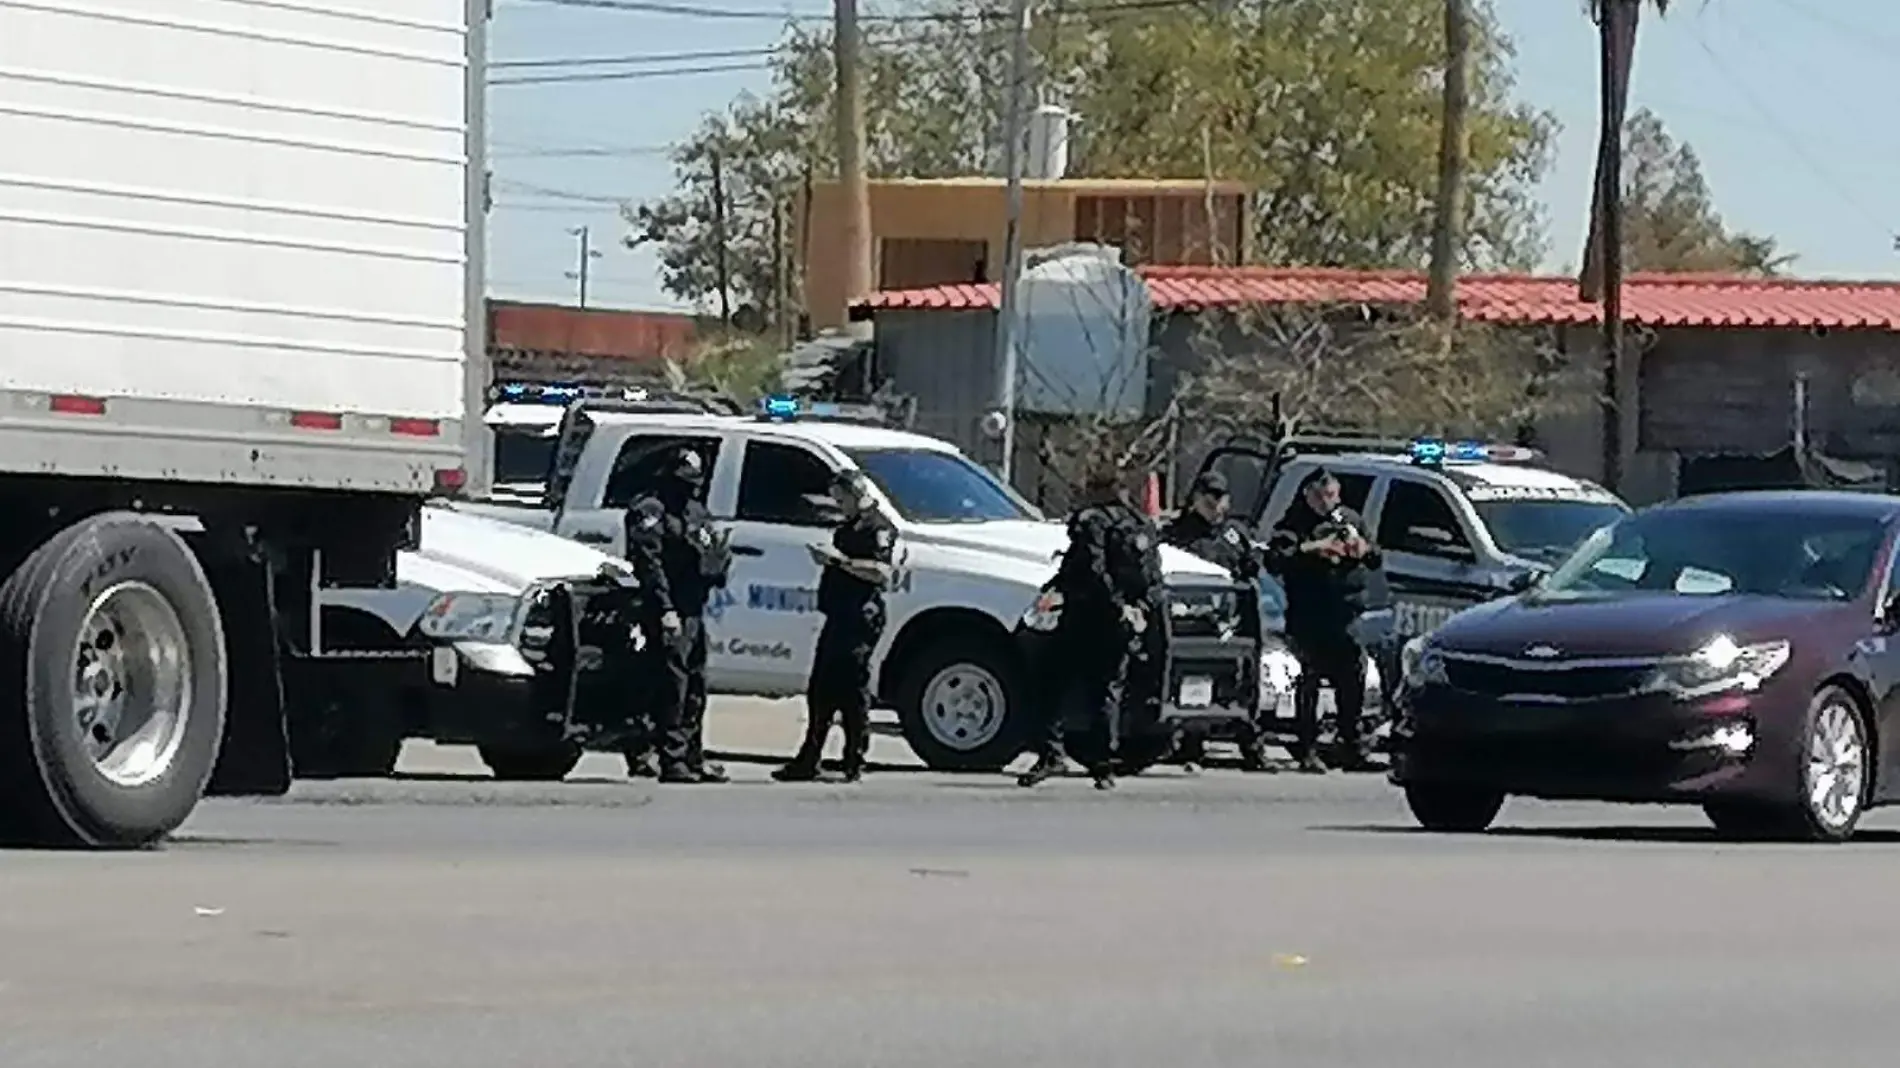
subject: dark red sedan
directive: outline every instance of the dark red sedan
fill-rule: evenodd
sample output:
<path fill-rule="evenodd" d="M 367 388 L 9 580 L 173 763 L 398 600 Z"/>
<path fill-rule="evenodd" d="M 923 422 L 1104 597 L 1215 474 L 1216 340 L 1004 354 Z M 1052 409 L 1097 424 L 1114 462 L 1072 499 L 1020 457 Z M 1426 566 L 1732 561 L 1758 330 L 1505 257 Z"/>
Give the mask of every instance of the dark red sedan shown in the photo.
<path fill-rule="evenodd" d="M 1849 838 L 1866 809 L 1900 797 L 1900 668 L 1900 593 L 1894 579 L 1900 499 L 1871 494 L 1795 491 L 1732 493 L 1690 498 L 1638 512 L 1596 532 L 1542 582 L 1518 595 L 1468 609 L 1405 648 L 1393 735 L 1392 780 L 1403 788 L 1414 817 L 1431 831 L 1477 831 L 1493 823 L 1507 796 L 1701 805 L 1718 830 L 1734 834 L 1836 841 Z"/>

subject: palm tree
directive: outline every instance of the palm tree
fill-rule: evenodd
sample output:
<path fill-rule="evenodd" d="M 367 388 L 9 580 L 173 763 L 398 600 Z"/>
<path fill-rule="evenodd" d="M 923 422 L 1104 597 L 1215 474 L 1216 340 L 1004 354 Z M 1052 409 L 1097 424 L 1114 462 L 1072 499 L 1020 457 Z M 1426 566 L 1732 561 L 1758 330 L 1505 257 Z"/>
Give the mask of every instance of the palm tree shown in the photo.
<path fill-rule="evenodd" d="M 1456 318 L 1456 281 L 1465 223 L 1465 184 L 1469 152 L 1468 120 L 1469 114 L 1468 80 L 1471 48 L 1469 0 L 1445 0 L 1445 62 L 1438 183 L 1426 297 L 1427 315 L 1447 324 Z"/>

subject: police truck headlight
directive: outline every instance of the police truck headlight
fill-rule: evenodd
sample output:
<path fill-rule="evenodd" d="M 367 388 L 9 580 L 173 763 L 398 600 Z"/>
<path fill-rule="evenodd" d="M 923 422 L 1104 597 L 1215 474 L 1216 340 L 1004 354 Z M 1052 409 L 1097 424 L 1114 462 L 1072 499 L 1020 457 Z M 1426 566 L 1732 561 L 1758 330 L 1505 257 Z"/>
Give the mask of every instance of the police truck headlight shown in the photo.
<path fill-rule="evenodd" d="M 1682 699 L 1694 699 L 1734 689 L 1753 691 L 1785 665 L 1792 652 L 1787 639 L 1740 645 L 1727 635 L 1719 635 L 1689 656 L 1663 663 L 1649 681 L 1649 689 L 1668 692 Z"/>
<path fill-rule="evenodd" d="M 520 606 L 519 599 L 509 595 L 478 593 L 444 593 L 435 597 L 424 611 L 416 627 L 427 638 L 443 641 L 505 642 L 509 640 Z"/>
<path fill-rule="evenodd" d="M 1059 623 L 1063 600 L 1062 593 L 1055 591 L 1043 591 L 1024 613 L 1019 624 L 1027 630 L 1043 632 L 1053 631 Z"/>
<path fill-rule="evenodd" d="M 1298 661 L 1288 649 L 1270 637 L 1261 654 L 1260 695 L 1263 707 L 1274 708 L 1280 700 L 1287 698 L 1292 692 L 1300 671 Z"/>
<path fill-rule="evenodd" d="M 1401 649 L 1401 672 L 1404 685 L 1413 688 L 1446 683 L 1447 679 L 1443 657 L 1434 649 L 1429 646 L 1427 636 L 1418 636 L 1408 641 Z"/>

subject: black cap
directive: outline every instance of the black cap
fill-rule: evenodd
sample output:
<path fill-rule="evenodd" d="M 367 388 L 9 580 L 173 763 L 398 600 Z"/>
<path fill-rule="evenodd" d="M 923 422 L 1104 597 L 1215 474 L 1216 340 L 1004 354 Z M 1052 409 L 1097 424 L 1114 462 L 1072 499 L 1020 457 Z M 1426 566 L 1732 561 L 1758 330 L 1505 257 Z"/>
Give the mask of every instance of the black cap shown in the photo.
<path fill-rule="evenodd" d="M 705 478 L 704 460 L 695 449 L 681 449 L 675 456 L 671 469 L 672 474 L 676 479 L 697 484 Z"/>
<path fill-rule="evenodd" d="M 1325 468 L 1317 466 L 1302 479 L 1299 485 L 1299 490 L 1304 491 L 1333 480 L 1333 474 Z"/>
<path fill-rule="evenodd" d="M 1230 492 L 1228 481 L 1219 471 L 1207 470 L 1197 475 L 1190 487 L 1190 495 L 1206 495 L 1216 497 L 1227 497 Z"/>
<path fill-rule="evenodd" d="M 868 488 L 868 479 L 861 471 L 850 468 L 841 468 L 834 472 L 830 482 L 833 487 L 846 489 L 856 493 L 864 493 Z"/>

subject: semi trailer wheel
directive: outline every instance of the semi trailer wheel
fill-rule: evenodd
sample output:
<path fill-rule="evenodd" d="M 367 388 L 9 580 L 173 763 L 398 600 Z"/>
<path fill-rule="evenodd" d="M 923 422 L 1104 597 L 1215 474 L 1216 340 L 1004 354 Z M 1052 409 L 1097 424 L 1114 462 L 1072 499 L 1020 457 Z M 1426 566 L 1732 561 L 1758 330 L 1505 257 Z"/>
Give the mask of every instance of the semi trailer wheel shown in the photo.
<path fill-rule="evenodd" d="M 185 821 L 199 801 L 216 760 L 224 728 L 227 665 L 220 613 L 208 580 L 196 557 L 178 535 L 129 512 L 88 517 L 56 535 L 29 556 L 0 588 L 0 670 L 7 672 L 0 696 L 0 837 L 19 844 L 101 848 L 135 847 L 156 842 Z"/>

